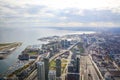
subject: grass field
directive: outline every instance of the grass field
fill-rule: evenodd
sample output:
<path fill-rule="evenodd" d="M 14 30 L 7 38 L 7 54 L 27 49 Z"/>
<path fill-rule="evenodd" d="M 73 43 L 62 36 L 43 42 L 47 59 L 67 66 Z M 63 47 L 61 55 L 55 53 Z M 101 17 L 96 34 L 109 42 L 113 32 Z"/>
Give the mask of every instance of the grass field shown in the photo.
<path fill-rule="evenodd" d="M 61 59 L 61 72 L 63 73 L 64 70 L 68 61 L 65 59 Z M 52 70 L 56 70 L 56 65 L 55 60 L 51 61 L 50 64 L 49 69 Z"/>
<path fill-rule="evenodd" d="M 50 70 L 55 70 L 56 69 L 56 65 L 55 60 L 52 60 L 50 63 L 50 67 L 49 65 Z"/>
<path fill-rule="evenodd" d="M 62 62 L 61 67 L 61 72 L 63 73 L 64 70 L 66 66 L 68 61 L 66 59 L 62 59 L 61 62 Z"/>
<path fill-rule="evenodd" d="M 35 52 L 30 52 L 27 54 L 32 55 L 37 55 L 39 53 Z"/>

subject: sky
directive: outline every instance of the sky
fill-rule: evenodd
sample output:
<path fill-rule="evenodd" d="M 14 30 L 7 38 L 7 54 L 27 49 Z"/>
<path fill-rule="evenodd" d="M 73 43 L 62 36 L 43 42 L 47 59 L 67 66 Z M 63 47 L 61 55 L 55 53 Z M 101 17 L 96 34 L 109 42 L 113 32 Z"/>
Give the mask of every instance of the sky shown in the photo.
<path fill-rule="evenodd" d="M 39 27 L 120 27 L 120 0 L 0 0 L 0 27 Z"/>

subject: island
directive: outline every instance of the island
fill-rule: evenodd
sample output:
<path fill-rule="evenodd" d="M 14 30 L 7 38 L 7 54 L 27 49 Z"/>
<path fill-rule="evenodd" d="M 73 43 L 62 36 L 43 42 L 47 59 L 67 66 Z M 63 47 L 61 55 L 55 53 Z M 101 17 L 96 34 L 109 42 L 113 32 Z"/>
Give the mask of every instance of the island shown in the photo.
<path fill-rule="evenodd" d="M 20 42 L 14 42 L 12 43 L 0 43 L 0 60 L 3 59 L 4 59 L 9 55 L 13 52 L 11 51 L 13 51 L 18 47 L 22 45 L 22 43 Z"/>

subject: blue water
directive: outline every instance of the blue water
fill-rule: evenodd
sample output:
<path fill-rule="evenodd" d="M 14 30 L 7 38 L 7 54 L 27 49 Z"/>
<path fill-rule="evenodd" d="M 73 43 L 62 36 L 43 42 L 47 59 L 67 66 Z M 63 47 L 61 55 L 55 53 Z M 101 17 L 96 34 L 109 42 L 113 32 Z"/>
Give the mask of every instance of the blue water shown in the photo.
<path fill-rule="evenodd" d="M 5 72 L 8 68 L 18 60 L 17 58 L 20 53 L 21 55 L 21 53 L 25 48 L 26 47 L 29 45 L 37 44 L 41 44 L 43 43 L 37 40 L 38 39 L 42 37 L 52 36 L 56 35 L 60 36 L 68 34 L 75 33 L 75 31 L 60 30 L 50 29 L 44 28 L 46 29 L 42 28 L 0 28 L 0 43 L 5 42 L 22 42 L 23 44 L 13 52 L 5 59 L 4 60 L 0 60 L 0 74 Z M 83 31 L 82 33 L 84 33 Z"/>

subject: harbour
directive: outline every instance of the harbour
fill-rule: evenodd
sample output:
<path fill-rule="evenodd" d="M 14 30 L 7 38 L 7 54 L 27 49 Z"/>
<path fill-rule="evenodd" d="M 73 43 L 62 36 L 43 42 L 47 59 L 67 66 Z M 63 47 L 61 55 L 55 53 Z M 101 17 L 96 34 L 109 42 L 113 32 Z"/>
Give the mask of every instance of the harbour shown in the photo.
<path fill-rule="evenodd" d="M 1 37 L 0 40 L 1 44 L 3 42 L 22 42 L 23 44 L 12 52 L 13 53 L 9 55 L 6 59 L 0 60 L 0 65 L 1 63 L 0 70 L 0 75 L 8 71 L 6 70 L 9 70 L 9 66 L 10 67 L 17 63 L 16 62 L 20 61 L 18 59 L 18 55 L 20 55 L 23 50 L 29 45 L 34 45 L 38 44 L 42 45 L 40 44 L 45 43 L 38 40 L 37 39 L 44 37 L 52 36 L 56 35 L 61 36 L 67 34 L 71 34 L 77 32 L 75 31 L 60 30 L 50 29 L 35 29 L 35 28 L 28 30 L 28 28 L 22 29 L 22 28 L 20 29 L 9 29 L 9 31 L 7 31 L 7 29 L 3 29 L 3 31 L 1 28 L 0 33 L 1 33 L 0 36 Z M 19 33 L 19 37 L 18 34 L 15 33 Z M 6 31 L 5 33 L 4 30 L 6 30 Z M 81 32 L 83 33 L 87 32 L 85 31 L 86 32 Z M 9 39 L 9 40 L 7 39 L 8 37 Z M 8 35 L 9 33 L 9 37 Z M 7 37 L 4 37 L 5 36 Z"/>

